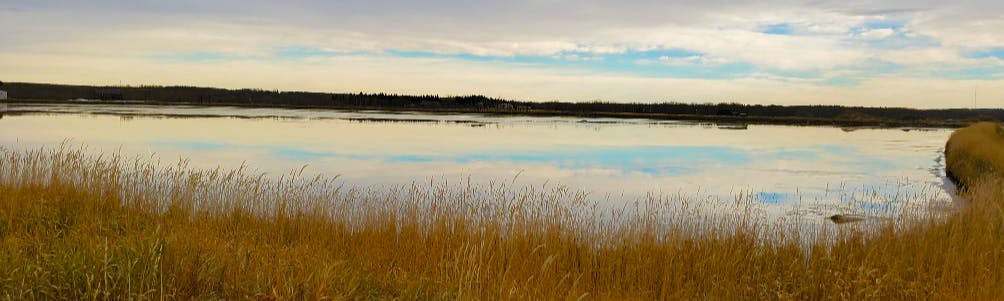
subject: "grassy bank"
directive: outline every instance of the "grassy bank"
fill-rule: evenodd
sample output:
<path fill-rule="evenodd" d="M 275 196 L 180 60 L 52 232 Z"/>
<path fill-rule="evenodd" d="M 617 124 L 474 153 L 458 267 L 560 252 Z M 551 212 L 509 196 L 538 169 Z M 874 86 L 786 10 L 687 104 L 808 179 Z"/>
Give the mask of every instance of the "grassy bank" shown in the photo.
<path fill-rule="evenodd" d="M 1004 128 L 999 122 L 980 122 L 955 131 L 951 136 L 946 144 L 945 153 L 947 176 L 961 187 L 965 188 L 969 183 L 978 182 L 986 178 L 1004 178 Z"/>
<path fill-rule="evenodd" d="M 654 199 L 609 212 L 585 202 L 582 194 L 562 188 L 511 187 L 508 183 L 466 184 L 420 184 L 381 191 L 348 188 L 329 178 L 266 177 L 243 170 L 196 170 L 183 163 L 163 166 L 144 159 L 126 159 L 109 155 L 97 157 L 65 149 L 28 151 L 0 150 L 0 296 L 6 299 L 485 299 L 640 300 L 663 299 L 993 299 L 1004 295 L 1004 190 L 999 183 L 976 183 L 967 192 L 971 201 L 946 218 L 921 215 L 869 228 L 842 227 L 835 231 L 807 231 L 794 224 L 765 223 L 749 210 L 727 215 L 704 215 L 676 205 L 679 200 Z M 752 205 L 740 196 L 735 205 L 740 209 Z"/>

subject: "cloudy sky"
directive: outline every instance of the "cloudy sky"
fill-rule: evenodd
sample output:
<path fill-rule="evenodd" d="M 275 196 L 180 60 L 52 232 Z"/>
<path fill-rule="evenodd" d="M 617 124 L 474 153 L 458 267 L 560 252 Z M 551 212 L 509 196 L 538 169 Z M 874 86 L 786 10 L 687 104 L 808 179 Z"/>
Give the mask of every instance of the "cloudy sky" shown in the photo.
<path fill-rule="evenodd" d="M 72 1 L 0 0 L 0 80 L 89 84 L 133 84 L 189 85 L 336 92 L 379 92 L 446 95 L 475 94 L 529 100 L 660 102 L 664 101 L 858 105 L 922 107 L 973 107 L 1004 107 L 1004 1 L 990 0 L 968 1 L 800 1 L 766 0 L 751 4 L 732 1 L 601 0 L 335 1 L 158 1 L 112 0 Z"/>

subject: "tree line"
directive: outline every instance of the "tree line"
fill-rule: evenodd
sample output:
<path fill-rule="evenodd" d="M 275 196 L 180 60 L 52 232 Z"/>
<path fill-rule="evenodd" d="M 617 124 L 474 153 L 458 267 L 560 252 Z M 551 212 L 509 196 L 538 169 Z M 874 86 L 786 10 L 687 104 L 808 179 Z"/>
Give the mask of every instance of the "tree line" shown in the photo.
<path fill-rule="evenodd" d="M 665 114 L 688 115 L 715 115 L 817 118 L 863 120 L 875 119 L 907 121 L 940 120 L 1004 120 L 1004 109 L 920 109 L 885 107 L 853 107 L 833 105 L 753 105 L 730 102 L 700 104 L 676 102 L 653 103 L 585 102 L 535 102 L 508 100 L 477 95 L 457 96 L 422 95 L 404 95 L 380 93 L 327 93 L 254 89 L 228 89 L 188 86 L 93 86 L 26 83 L 6 83 L 3 87 L 12 99 L 57 100 L 85 99 L 100 100 L 127 100 L 210 105 L 242 105 L 393 109 L 448 109 L 501 112 L 518 111 L 532 112 Z"/>

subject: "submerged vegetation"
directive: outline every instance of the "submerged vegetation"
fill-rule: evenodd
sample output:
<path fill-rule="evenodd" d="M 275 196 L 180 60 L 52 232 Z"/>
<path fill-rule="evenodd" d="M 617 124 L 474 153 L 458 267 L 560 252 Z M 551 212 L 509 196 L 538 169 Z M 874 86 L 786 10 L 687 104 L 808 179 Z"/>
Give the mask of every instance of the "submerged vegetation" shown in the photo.
<path fill-rule="evenodd" d="M 621 209 L 606 210 L 585 201 L 584 195 L 561 187 L 514 187 L 504 182 L 473 185 L 465 183 L 417 184 L 384 191 L 345 187 L 333 178 L 300 178 L 296 172 L 275 179 L 245 170 L 198 170 L 181 163 L 167 166 L 147 159 L 127 159 L 117 155 L 94 156 L 85 151 L 62 148 L 21 151 L 0 148 L 0 294 L 4 299 L 482 299 L 640 300 L 663 299 L 855 299 L 990 299 L 1004 296 L 1004 186 L 990 178 L 971 185 L 966 194 L 970 201 L 948 217 L 921 212 L 905 212 L 898 220 L 858 227 L 853 224 L 807 231 L 800 223 L 770 223 L 758 218 L 750 200 L 737 195 L 736 214 L 710 215 L 689 208 L 677 199 L 649 199 Z"/>

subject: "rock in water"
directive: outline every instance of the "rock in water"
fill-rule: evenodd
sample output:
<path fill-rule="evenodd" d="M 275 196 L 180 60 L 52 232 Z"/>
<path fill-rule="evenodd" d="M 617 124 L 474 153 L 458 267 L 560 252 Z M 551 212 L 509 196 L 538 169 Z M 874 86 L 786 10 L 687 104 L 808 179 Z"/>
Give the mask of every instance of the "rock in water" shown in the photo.
<path fill-rule="evenodd" d="M 857 222 L 865 220 L 865 217 L 860 215 L 844 214 L 837 214 L 829 217 L 828 219 L 837 224 L 842 224 L 846 223 Z"/>

